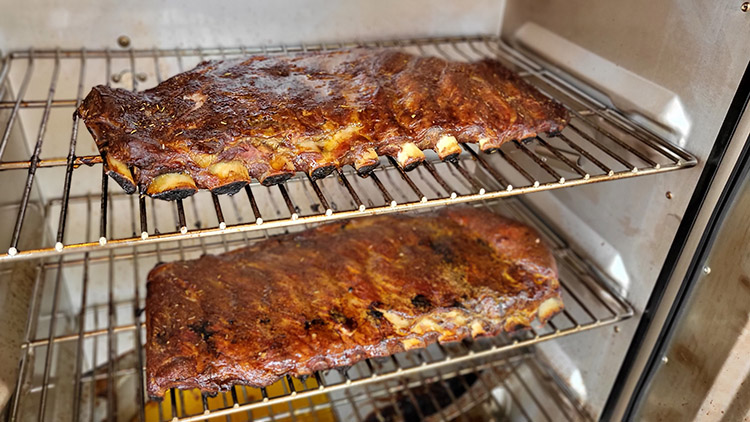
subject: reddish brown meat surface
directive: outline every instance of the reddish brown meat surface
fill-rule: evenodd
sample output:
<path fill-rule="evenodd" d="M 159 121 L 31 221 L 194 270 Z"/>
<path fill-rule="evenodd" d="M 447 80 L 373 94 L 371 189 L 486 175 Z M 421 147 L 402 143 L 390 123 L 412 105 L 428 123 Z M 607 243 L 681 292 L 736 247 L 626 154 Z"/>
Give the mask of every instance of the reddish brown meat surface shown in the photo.
<path fill-rule="evenodd" d="M 543 322 L 562 309 L 556 265 L 551 254 L 531 228 L 481 209 L 468 208 L 447 208 L 438 213 L 415 216 L 397 215 L 357 219 L 324 225 L 303 232 L 276 237 L 226 254 L 158 265 L 149 273 L 146 309 L 147 339 L 147 394 L 160 398 L 169 388 L 198 388 L 210 394 L 237 384 L 267 386 L 286 374 L 297 376 L 331 368 L 350 365 L 367 358 L 384 356 L 436 342 L 450 342 L 469 337 L 488 336 L 529 326 L 536 317 Z"/>
<path fill-rule="evenodd" d="M 452 62 L 433 57 L 420 57 L 393 50 L 356 50 L 283 56 L 259 56 L 230 60 L 203 62 L 193 69 L 170 78 L 154 88 L 138 93 L 102 86 L 93 88 L 77 111 L 93 136 L 109 172 L 129 193 L 138 190 L 155 197 L 177 199 L 193 194 L 198 189 L 209 189 L 217 193 L 234 193 L 253 178 L 267 185 L 279 183 L 300 170 L 314 177 L 323 177 L 335 169 L 350 164 L 362 173 L 373 169 L 382 155 L 393 156 L 404 169 L 416 166 L 425 158 L 422 150 L 434 149 L 442 160 L 454 157 L 461 151 L 459 143 L 479 143 L 481 149 L 489 152 L 506 142 L 560 131 L 567 124 L 568 114 L 561 105 L 544 96 L 496 61 L 488 59 L 472 63 Z"/>

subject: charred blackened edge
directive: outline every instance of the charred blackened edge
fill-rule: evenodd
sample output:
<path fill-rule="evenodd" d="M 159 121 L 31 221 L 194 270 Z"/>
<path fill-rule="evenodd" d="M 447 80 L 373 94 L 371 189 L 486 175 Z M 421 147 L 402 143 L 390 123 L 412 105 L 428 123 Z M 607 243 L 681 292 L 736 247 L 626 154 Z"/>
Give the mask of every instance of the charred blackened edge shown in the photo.
<path fill-rule="evenodd" d="M 334 165 L 324 165 L 314 169 L 310 173 L 310 177 L 314 180 L 325 178 L 338 168 Z"/>
<path fill-rule="evenodd" d="M 280 184 L 285 182 L 291 178 L 295 174 L 290 172 L 281 173 L 272 175 L 266 177 L 260 181 L 262 185 L 268 187 Z"/>
<path fill-rule="evenodd" d="M 144 193 L 153 198 L 170 201 L 184 199 L 196 193 L 198 189 L 192 177 L 186 173 L 164 173 L 154 178 L 146 188 Z"/>
<path fill-rule="evenodd" d="M 375 162 L 375 163 L 362 166 L 363 167 L 356 168 L 357 173 L 362 176 L 366 176 L 372 173 L 380 164 L 379 162 Z"/>
<path fill-rule="evenodd" d="M 213 189 L 212 188 L 211 192 L 216 195 L 233 195 L 237 193 L 245 187 L 249 183 L 246 181 L 236 181 Z"/>

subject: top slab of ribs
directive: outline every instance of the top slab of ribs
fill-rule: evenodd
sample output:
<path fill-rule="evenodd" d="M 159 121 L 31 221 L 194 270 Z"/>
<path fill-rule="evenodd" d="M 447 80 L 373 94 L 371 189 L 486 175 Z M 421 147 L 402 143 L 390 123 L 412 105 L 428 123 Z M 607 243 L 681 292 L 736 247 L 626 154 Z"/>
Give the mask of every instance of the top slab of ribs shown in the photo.
<path fill-rule="evenodd" d="M 448 61 L 433 57 L 420 57 L 393 50 L 354 50 L 286 56 L 256 56 L 240 59 L 203 62 L 193 69 L 175 76 L 144 92 L 134 92 L 102 86 L 94 87 L 76 111 L 94 137 L 109 174 L 130 194 L 138 190 L 153 197 L 174 200 L 194 194 L 199 189 L 208 189 L 218 194 L 236 192 L 253 178 L 268 186 L 282 182 L 299 170 L 315 178 L 324 177 L 337 168 L 350 164 L 363 174 L 375 168 L 381 156 L 391 156 L 407 171 L 425 160 L 423 150 L 433 149 L 442 160 L 454 157 L 462 151 L 458 143 L 478 143 L 481 150 L 490 151 L 511 140 L 521 140 L 543 133 L 555 134 L 563 129 L 570 117 L 562 105 L 546 97 L 496 61 L 488 59 L 470 63 Z"/>

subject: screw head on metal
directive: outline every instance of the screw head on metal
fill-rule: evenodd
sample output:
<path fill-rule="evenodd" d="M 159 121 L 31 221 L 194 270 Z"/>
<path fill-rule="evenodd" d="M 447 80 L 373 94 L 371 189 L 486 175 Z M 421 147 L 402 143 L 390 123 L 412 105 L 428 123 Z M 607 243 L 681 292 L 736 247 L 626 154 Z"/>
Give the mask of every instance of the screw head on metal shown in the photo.
<path fill-rule="evenodd" d="M 673 195 L 671 191 L 667 191 L 665 195 L 667 199 L 672 199 L 673 197 Z"/>
<path fill-rule="evenodd" d="M 663 356 L 661 360 L 663 362 L 661 363 L 667 364 L 669 360 L 667 356 Z"/>
<path fill-rule="evenodd" d="M 704 266 L 703 269 L 703 273 L 707 275 L 711 273 L 711 268 L 708 266 Z"/>
<path fill-rule="evenodd" d="M 750 9 L 750 2 L 744 2 L 741 6 L 741 11 L 744 12 L 748 12 Z"/>
<path fill-rule="evenodd" d="M 122 35 L 117 38 L 117 42 L 120 47 L 125 48 L 130 46 L 131 41 L 129 37 L 125 35 Z"/>

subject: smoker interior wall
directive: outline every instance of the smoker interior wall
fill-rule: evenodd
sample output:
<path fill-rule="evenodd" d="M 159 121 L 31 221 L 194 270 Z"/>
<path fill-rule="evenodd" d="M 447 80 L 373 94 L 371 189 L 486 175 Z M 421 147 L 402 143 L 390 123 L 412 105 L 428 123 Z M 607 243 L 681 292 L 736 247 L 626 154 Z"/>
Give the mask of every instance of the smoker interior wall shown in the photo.
<path fill-rule="evenodd" d="M 624 281 L 630 301 L 638 310 L 642 310 L 651 292 L 708 154 L 750 56 L 748 16 L 740 10 L 740 2 L 718 3 L 706 0 L 691 3 L 689 8 L 677 0 L 656 3 L 646 0 L 631 2 L 590 2 L 582 0 L 546 0 L 533 2 L 509 2 L 504 16 L 502 35 L 512 43 L 516 31 L 526 22 L 533 22 L 620 66 L 678 94 L 691 120 L 692 128 L 686 139 L 685 148 L 699 158 L 699 165 L 690 170 L 648 178 L 620 181 L 615 184 L 598 184 L 529 197 L 567 235 L 569 240 L 582 246 L 583 252 L 604 268 L 612 268 L 613 259 L 622 263 L 627 273 L 610 275 Z M 560 363 L 571 382 L 588 401 L 594 414 L 598 414 L 606 399 L 638 321 L 636 317 L 621 326 L 618 332 L 591 332 L 544 347 L 555 355 L 563 352 L 572 359 Z M 618 251 L 614 259 L 610 250 Z M 589 236 L 590 230 L 599 236 Z"/>
<path fill-rule="evenodd" d="M 206 47 L 289 43 L 400 38 L 408 37 L 471 34 L 494 34 L 498 33 L 504 0 L 482 0 L 467 2 L 417 0 L 409 2 L 394 0 L 372 2 L 336 0 L 222 1 L 217 3 L 203 0 L 172 1 L 155 3 L 145 0 L 123 2 L 61 1 L 32 0 L 24 3 L 6 4 L 0 18 L 0 48 L 6 50 L 31 47 L 40 48 L 90 48 L 117 47 L 116 40 L 119 35 L 129 35 L 135 48 Z"/>

